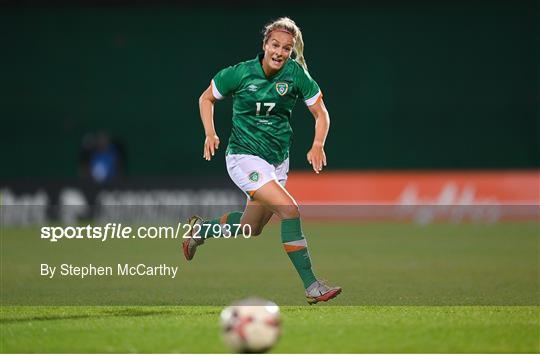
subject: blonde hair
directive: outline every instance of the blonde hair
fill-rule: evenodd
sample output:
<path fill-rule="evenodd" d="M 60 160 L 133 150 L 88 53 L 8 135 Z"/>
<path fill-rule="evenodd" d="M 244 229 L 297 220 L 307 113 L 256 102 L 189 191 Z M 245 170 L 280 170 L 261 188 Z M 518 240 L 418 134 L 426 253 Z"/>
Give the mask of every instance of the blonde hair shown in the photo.
<path fill-rule="evenodd" d="M 264 35 L 263 44 L 266 44 L 272 32 L 276 30 L 281 30 L 286 32 L 292 35 L 294 40 L 294 45 L 293 52 L 295 55 L 295 60 L 307 71 L 307 65 L 303 54 L 304 48 L 304 44 L 301 31 L 300 29 L 293 20 L 287 17 L 282 17 L 268 24 L 264 27 L 263 34 Z"/>

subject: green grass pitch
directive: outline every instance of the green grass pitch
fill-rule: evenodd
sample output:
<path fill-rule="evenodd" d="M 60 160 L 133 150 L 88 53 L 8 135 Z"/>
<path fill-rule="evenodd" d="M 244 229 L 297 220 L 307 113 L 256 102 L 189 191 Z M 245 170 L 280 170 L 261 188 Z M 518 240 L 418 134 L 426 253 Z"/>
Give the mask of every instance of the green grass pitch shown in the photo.
<path fill-rule="evenodd" d="M 481 306 L 477 307 L 399 306 L 340 306 L 332 307 L 284 306 L 282 310 L 284 331 L 281 339 L 272 352 L 301 353 L 373 353 L 412 352 L 519 353 L 523 352 L 534 353 L 540 350 L 538 337 L 540 312 L 537 307 L 507 307 Z M 132 353 L 200 353 L 215 353 L 228 352 L 219 339 L 218 319 L 220 307 L 204 306 L 118 307 L 80 306 L 76 307 L 9 307 L 2 310 L 2 352 L 33 352 Z"/>
<path fill-rule="evenodd" d="M 301 284 L 280 245 L 278 224 L 269 225 L 262 236 L 246 240 L 211 240 L 201 248 L 193 262 L 184 261 L 177 241 L 119 241 L 105 245 L 91 241 L 63 241 L 55 244 L 39 240 L 37 228 L 2 228 L 1 233 L 1 273 L 0 352 L 5 353 L 97 353 L 216 353 L 229 352 L 220 341 L 218 319 L 222 307 L 237 299 L 254 295 L 273 300 L 281 306 L 283 321 L 283 335 L 272 352 L 283 353 L 502 353 L 540 353 L 540 230 L 538 222 L 509 222 L 485 225 L 439 223 L 423 227 L 412 224 L 375 222 L 305 222 L 305 230 L 316 273 L 332 283 L 343 285 L 344 291 L 334 302 L 312 306 L 305 304 Z M 39 262 L 58 263 L 162 262 L 181 266 L 177 279 L 134 277 L 130 278 L 46 279 L 39 276 Z"/>

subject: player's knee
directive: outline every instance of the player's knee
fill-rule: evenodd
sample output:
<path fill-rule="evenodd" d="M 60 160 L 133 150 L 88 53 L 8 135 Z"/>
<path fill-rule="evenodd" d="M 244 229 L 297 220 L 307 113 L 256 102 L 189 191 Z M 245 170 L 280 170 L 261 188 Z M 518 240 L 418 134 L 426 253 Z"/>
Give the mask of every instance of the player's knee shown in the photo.
<path fill-rule="evenodd" d="M 282 206 L 278 209 L 277 213 L 281 220 L 282 219 L 288 219 L 299 218 L 300 214 L 298 206 L 295 203 L 294 205 L 290 205 Z"/>

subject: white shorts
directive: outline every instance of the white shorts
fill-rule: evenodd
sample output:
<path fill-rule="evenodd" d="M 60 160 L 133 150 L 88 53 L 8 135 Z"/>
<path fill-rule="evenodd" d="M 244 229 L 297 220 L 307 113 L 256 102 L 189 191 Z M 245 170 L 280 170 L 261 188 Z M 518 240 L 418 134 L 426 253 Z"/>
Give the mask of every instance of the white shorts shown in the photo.
<path fill-rule="evenodd" d="M 275 180 L 285 187 L 289 166 L 289 157 L 279 165 L 273 165 L 258 156 L 243 154 L 230 154 L 226 156 L 226 163 L 228 174 L 236 185 L 251 199 L 254 193 L 261 187 L 270 181 Z"/>

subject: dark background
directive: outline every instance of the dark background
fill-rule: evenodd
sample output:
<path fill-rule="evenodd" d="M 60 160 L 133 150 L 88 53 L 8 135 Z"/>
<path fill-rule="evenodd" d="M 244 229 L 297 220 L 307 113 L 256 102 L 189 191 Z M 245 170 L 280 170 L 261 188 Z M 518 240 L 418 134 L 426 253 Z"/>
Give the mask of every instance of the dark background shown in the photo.
<path fill-rule="evenodd" d="M 214 162 L 208 163 L 202 159 L 203 130 L 199 119 L 197 99 L 218 69 L 255 57 L 261 48 L 261 31 L 265 23 L 284 15 L 292 17 L 302 29 L 306 46 L 305 54 L 310 72 L 320 85 L 333 123 L 326 147 L 330 169 L 527 169 L 540 167 L 539 140 L 540 21 L 538 1 L 448 1 L 360 2 L 353 6 L 337 2 L 331 6 L 315 2 L 251 4 L 245 2 L 234 5 L 212 2 L 179 4 L 168 2 L 47 2 L 2 3 L 0 7 L 1 55 L 0 115 L 1 125 L 1 158 L 0 179 L 27 178 L 76 178 L 80 143 L 85 133 L 104 131 L 123 144 L 127 155 L 126 174 L 133 177 L 225 174 L 224 151 L 230 129 L 231 99 L 218 103 L 214 118 L 223 144 Z M 293 113 L 292 124 L 295 134 L 291 155 L 291 169 L 308 169 L 305 157 L 313 136 L 314 121 L 301 101 Z"/>

